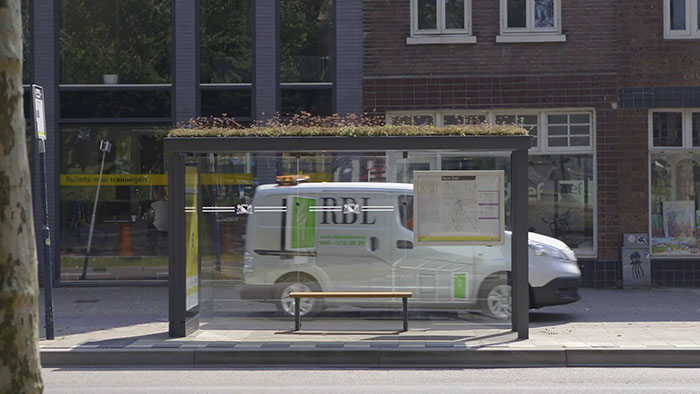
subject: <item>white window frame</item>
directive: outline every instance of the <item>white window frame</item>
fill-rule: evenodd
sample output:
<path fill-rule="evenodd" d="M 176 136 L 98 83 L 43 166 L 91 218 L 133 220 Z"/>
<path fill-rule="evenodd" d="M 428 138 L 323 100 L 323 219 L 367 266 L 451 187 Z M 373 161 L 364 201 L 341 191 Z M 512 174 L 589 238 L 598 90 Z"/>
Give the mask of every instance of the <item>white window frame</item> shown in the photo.
<path fill-rule="evenodd" d="M 596 111 L 592 108 L 557 108 L 553 109 L 513 109 L 481 111 L 467 110 L 444 110 L 388 111 L 385 115 L 386 124 L 391 124 L 391 116 L 424 116 L 428 115 L 433 116 L 435 127 L 444 127 L 444 117 L 448 115 L 473 116 L 485 116 L 488 123 L 494 124 L 496 116 L 503 115 L 538 115 L 538 126 L 537 145 L 530 148 L 530 154 L 581 153 L 595 153 L 596 135 Z M 590 142 L 589 146 L 578 146 L 552 147 L 548 146 L 548 115 L 589 115 L 590 123 Z M 692 128 L 692 117 L 690 115 L 688 123 Z M 689 112 L 700 112 L 700 108 Z M 659 111 L 671 111 L 669 110 L 656 110 Z"/>
<path fill-rule="evenodd" d="M 700 150 L 700 146 L 693 146 L 692 137 L 692 117 L 694 113 L 700 113 L 700 108 L 658 108 L 654 109 L 650 109 L 648 113 L 648 145 L 650 150 L 655 151 L 673 151 L 696 150 Z M 667 146 L 655 146 L 653 139 L 653 113 L 682 113 L 682 145 L 677 147 Z"/>
<path fill-rule="evenodd" d="M 562 34 L 562 21 L 561 0 L 554 0 L 554 27 L 535 27 L 535 0 L 526 0 L 526 28 L 509 28 L 507 24 L 507 0 L 500 0 L 500 34 L 496 38 L 497 43 L 537 42 L 566 42 L 566 35 Z"/>
<path fill-rule="evenodd" d="M 671 0 L 664 0 L 664 39 L 700 39 L 700 22 L 698 19 L 698 0 L 685 0 L 686 30 L 671 30 Z"/>
<path fill-rule="evenodd" d="M 472 34 L 472 0 L 464 0 L 464 29 L 450 29 L 446 28 L 445 0 L 435 0 L 437 5 L 436 9 L 437 13 L 437 28 L 428 30 L 418 28 L 418 0 L 410 0 L 411 24 L 411 36 L 406 38 L 406 43 L 410 45 L 419 44 L 451 44 L 476 43 L 476 38 Z"/>
<path fill-rule="evenodd" d="M 545 132 L 546 140 L 543 137 L 542 145 L 547 152 L 565 152 L 569 153 L 574 152 L 589 152 L 593 150 L 594 144 L 595 116 L 595 111 L 587 111 L 576 110 L 572 111 L 545 111 L 542 121 Z M 548 115 L 589 115 L 590 124 L 589 145 L 587 146 L 570 146 L 570 141 L 571 137 L 570 130 L 567 136 L 569 140 L 569 145 L 562 147 L 550 147 L 548 141 L 549 137 L 548 128 Z"/>

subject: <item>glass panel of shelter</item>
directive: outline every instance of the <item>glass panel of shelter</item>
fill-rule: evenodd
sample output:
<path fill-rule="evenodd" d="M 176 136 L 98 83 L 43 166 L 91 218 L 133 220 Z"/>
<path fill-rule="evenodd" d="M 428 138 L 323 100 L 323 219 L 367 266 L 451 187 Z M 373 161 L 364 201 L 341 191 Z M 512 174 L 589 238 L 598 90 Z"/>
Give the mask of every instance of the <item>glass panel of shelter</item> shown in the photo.
<path fill-rule="evenodd" d="M 509 324 L 507 319 L 488 317 L 477 312 L 483 303 L 478 284 L 488 277 L 475 268 L 473 247 L 418 247 L 413 244 L 412 219 L 413 171 L 441 168 L 437 152 L 411 153 L 405 158 L 402 152 L 325 152 L 321 154 L 271 153 L 233 153 L 200 156 L 202 207 L 200 242 L 202 253 L 202 329 L 290 329 L 293 325 L 294 300 L 288 297 L 290 291 L 412 291 L 414 296 L 409 302 L 412 328 L 456 328 L 476 324 Z M 362 330 L 392 330 L 400 327 L 401 299 L 305 299 L 301 304 L 305 330 L 357 329 Z M 505 253 L 503 248 L 484 248 L 489 253 Z M 489 256 L 491 264 L 495 259 L 510 261 L 509 256 Z M 455 283 L 467 288 L 455 297 Z M 490 284 L 507 279 L 489 278 Z"/>

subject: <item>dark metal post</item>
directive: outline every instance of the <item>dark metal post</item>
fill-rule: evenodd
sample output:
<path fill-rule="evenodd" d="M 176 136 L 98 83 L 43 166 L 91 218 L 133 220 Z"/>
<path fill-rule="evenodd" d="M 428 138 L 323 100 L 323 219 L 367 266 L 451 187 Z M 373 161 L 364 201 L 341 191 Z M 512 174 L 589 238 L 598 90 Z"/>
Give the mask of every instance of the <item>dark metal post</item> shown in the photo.
<path fill-rule="evenodd" d="M 528 199 L 527 195 L 528 173 L 528 151 L 524 149 L 519 149 L 512 152 L 511 157 L 511 217 L 512 227 L 511 250 L 512 272 L 511 280 L 512 284 L 512 331 L 517 331 L 519 339 L 529 339 L 529 304 L 528 239 Z"/>
<path fill-rule="evenodd" d="M 299 331 L 301 327 L 300 305 L 300 298 L 296 297 L 298 298 L 295 298 L 295 331 Z"/>
<path fill-rule="evenodd" d="M 407 297 L 403 297 L 402 302 L 403 300 L 403 330 L 404 332 L 408 331 L 408 301 Z"/>
<path fill-rule="evenodd" d="M 170 157 L 168 176 L 168 204 L 169 226 L 168 240 L 169 248 L 169 333 L 170 337 L 186 337 L 186 261 L 185 216 L 184 212 L 185 206 L 185 166 L 184 162 L 185 154 L 181 153 L 173 153 Z"/>
<path fill-rule="evenodd" d="M 41 171 L 41 189 L 43 208 L 43 224 L 42 228 L 44 244 L 42 250 L 43 250 L 44 270 L 43 269 L 44 279 L 45 319 L 46 339 L 50 340 L 54 340 L 54 323 L 53 300 L 53 257 L 49 221 L 48 195 L 46 173 L 46 151 L 45 140 L 38 140 Z"/>

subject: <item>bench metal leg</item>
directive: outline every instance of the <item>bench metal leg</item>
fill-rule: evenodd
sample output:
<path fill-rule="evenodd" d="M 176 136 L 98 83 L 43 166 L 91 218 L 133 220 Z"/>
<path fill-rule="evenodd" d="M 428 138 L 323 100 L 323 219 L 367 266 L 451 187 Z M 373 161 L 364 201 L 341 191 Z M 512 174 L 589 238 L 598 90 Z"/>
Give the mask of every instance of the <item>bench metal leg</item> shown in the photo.
<path fill-rule="evenodd" d="M 301 327 L 300 306 L 300 298 L 295 298 L 295 331 L 299 331 Z"/>
<path fill-rule="evenodd" d="M 408 315 L 407 317 L 408 311 L 408 306 L 407 299 L 405 296 L 403 299 L 402 297 L 403 303 L 403 332 L 409 331 L 408 330 Z"/>

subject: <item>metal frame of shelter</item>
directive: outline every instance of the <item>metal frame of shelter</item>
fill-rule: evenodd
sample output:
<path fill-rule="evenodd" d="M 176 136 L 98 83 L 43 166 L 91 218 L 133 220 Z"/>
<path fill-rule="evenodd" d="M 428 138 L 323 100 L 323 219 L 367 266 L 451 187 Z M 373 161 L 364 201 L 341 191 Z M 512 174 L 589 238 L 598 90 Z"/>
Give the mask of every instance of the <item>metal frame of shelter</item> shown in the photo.
<path fill-rule="evenodd" d="M 199 315 L 197 310 L 186 310 L 187 287 L 186 283 L 185 172 L 187 155 L 230 152 L 253 152 L 284 153 L 329 151 L 336 152 L 401 151 L 407 152 L 432 150 L 469 152 L 480 151 L 511 152 L 511 214 L 512 234 L 511 238 L 512 330 L 517 332 L 520 339 L 527 339 L 529 335 L 528 229 L 528 150 L 531 145 L 531 136 L 393 136 L 371 137 L 332 137 L 311 136 L 307 137 L 181 137 L 165 139 L 165 151 L 169 156 L 168 180 L 169 184 L 169 330 L 170 337 L 185 337 L 199 328 Z"/>

